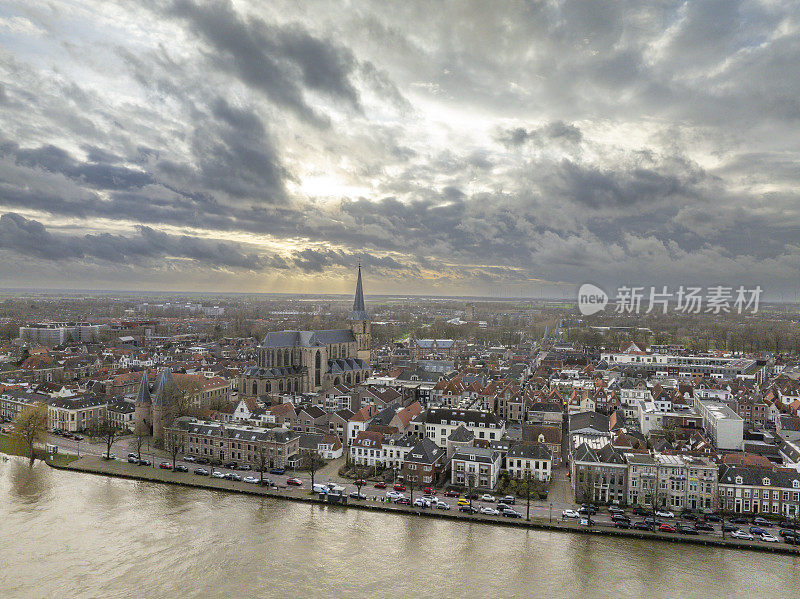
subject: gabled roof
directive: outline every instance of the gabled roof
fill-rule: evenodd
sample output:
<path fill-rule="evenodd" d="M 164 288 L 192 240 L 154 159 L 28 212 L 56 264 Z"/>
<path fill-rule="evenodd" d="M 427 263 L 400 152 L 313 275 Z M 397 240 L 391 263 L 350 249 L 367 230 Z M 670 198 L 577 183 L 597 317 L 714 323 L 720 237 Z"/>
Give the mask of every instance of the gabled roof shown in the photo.
<path fill-rule="evenodd" d="M 407 453 L 405 461 L 410 462 L 426 464 L 432 464 L 440 460 L 446 454 L 445 450 L 439 447 L 429 438 L 424 438 Z"/>
<path fill-rule="evenodd" d="M 472 432 L 462 425 L 460 425 L 449 435 L 448 440 L 453 442 L 460 443 L 471 442 L 475 436 Z"/>

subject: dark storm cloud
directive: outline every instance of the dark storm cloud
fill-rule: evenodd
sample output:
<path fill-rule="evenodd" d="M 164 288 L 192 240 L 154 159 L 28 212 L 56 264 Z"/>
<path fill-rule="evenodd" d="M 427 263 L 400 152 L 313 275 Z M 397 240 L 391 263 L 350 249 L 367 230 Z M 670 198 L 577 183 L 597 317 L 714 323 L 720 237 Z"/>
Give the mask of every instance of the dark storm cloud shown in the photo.
<path fill-rule="evenodd" d="M 35 44 L 0 50 L 0 210 L 41 214 L 37 221 L 3 221 L 3 248 L 18 242 L 20 255 L 54 252 L 61 260 L 112 262 L 114 256 L 139 264 L 168 256 L 240 269 L 298 271 L 310 278 L 353 266 L 358 261 L 391 281 L 437 279 L 444 291 L 451 282 L 488 289 L 493 282 L 648 277 L 751 277 L 766 271 L 772 280 L 797 281 L 798 163 L 797 121 L 800 117 L 800 78 L 794 76 L 800 57 L 797 16 L 788 6 L 754 2 L 634 2 L 440 3 L 433 12 L 428 2 L 362 2 L 356 10 L 344 10 L 339 3 L 176 2 L 115 5 L 112 28 L 103 2 L 82 13 L 80 28 L 35 24 L 49 33 Z M 286 245 L 284 257 L 207 240 L 237 233 L 259 234 Z M 109 227 L 108 237 L 65 235 L 52 227 L 65 217 Z M 185 240 L 159 232 L 166 225 L 206 233 Z M 61 59 L 57 72 L 44 65 L 53 54 Z M 129 234 L 132 222 L 144 226 Z"/>
<path fill-rule="evenodd" d="M 495 136 L 499 142 L 508 147 L 514 147 L 521 146 L 526 143 L 532 142 L 542 146 L 554 141 L 556 142 L 561 141 L 566 143 L 577 144 L 582 141 L 583 136 L 579 128 L 573 124 L 564 123 L 563 121 L 559 120 L 546 124 L 541 127 L 528 130 L 523 127 L 518 127 L 501 131 Z"/>
<path fill-rule="evenodd" d="M 220 69 L 234 70 L 244 82 L 266 94 L 277 103 L 291 109 L 304 118 L 320 124 L 327 124 L 327 118 L 312 108 L 305 99 L 303 87 L 322 93 L 355 109 L 359 109 L 358 93 L 349 79 L 356 63 L 351 51 L 325 40 L 316 38 L 297 25 L 278 26 L 255 17 L 243 17 L 236 12 L 230 2 L 224 1 L 197 4 L 189 0 L 176 0 L 168 11 L 173 15 L 186 21 L 191 29 L 211 46 L 211 56 Z"/>
<path fill-rule="evenodd" d="M 67 235 L 50 233 L 43 224 L 14 213 L 5 213 L 0 218 L 0 248 L 12 250 L 23 255 L 49 260 L 93 259 L 112 262 L 183 258 L 194 260 L 212 267 L 227 267 L 249 270 L 258 270 L 264 266 L 264 260 L 256 254 L 246 254 L 234 244 L 208 240 L 182 235 L 170 235 L 145 226 L 138 227 L 136 235 L 128 236 L 107 234 Z M 270 263 L 274 266 L 279 260 Z"/>

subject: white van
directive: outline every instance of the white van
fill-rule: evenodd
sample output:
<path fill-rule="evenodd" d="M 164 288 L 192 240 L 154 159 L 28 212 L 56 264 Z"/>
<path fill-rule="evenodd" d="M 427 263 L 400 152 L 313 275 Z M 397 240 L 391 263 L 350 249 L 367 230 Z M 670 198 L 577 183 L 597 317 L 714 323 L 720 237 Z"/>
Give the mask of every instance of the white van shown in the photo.
<path fill-rule="evenodd" d="M 322 493 L 326 494 L 329 493 L 329 487 L 323 484 L 314 484 L 313 487 L 312 491 L 315 493 Z"/>

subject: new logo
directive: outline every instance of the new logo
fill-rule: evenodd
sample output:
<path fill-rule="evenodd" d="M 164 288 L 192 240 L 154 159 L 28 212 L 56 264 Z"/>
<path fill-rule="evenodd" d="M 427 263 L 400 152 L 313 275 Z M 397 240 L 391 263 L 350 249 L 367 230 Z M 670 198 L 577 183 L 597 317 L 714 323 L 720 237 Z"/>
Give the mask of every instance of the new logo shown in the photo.
<path fill-rule="evenodd" d="M 591 315 L 603 310 L 608 303 L 609 299 L 607 294 L 601 288 L 589 283 L 585 283 L 579 288 L 578 295 L 578 306 L 582 315 L 587 316 Z"/>

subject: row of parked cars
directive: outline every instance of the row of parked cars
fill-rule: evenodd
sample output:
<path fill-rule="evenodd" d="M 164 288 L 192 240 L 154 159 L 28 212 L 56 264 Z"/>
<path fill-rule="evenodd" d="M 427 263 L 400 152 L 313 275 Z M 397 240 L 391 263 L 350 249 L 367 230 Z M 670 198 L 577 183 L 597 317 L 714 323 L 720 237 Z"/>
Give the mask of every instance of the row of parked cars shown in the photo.
<path fill-rule="evenodd" d="M 55 429 L 51 431 L 51 434 L 65 438 L 71 439 L 73 440 L 80 441 L 84 439 L 82 435 L 68 431 L 59 429 Z"/>

